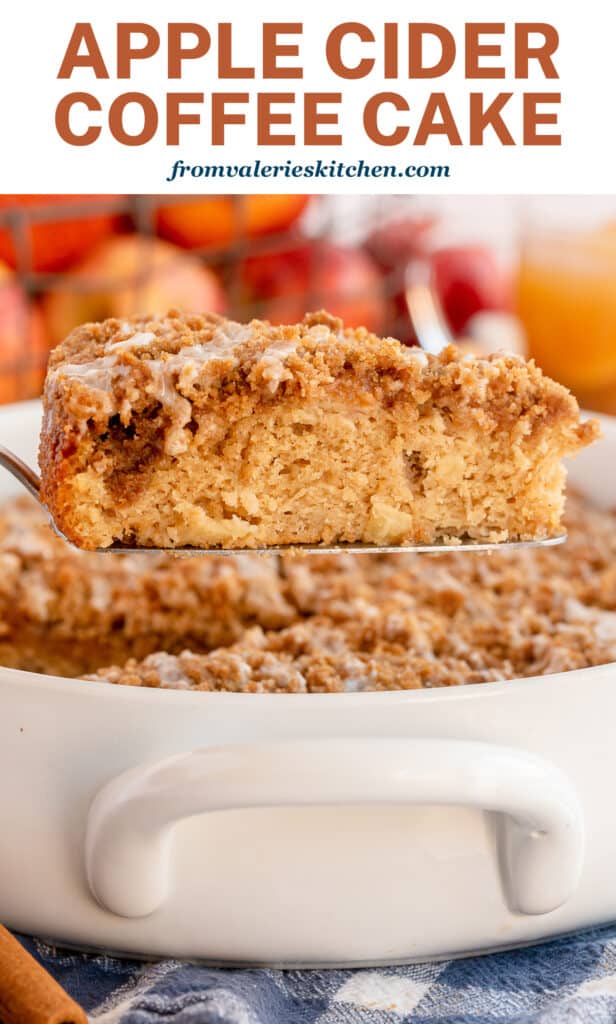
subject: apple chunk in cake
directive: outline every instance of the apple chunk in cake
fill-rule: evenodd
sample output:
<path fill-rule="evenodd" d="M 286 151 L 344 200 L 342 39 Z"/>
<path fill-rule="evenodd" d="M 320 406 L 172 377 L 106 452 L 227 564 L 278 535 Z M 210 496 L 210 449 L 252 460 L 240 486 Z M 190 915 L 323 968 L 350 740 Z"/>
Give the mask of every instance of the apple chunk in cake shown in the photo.
<path fill-rule="evenodd" d="M 42 496 L 61 532 L 86 550 L 121 543 L 139 546 L 244 548 L 309 543 L 364 542 L 382 545 L 425 544 L 451 537 L 487 541 L 542 538 L 560 531 L 565 471 L 560 460 L 589 443 L 599 431 L 595 423 L 580 423 L 578 404 L 568 391 L 519 357 L 501 354 L 484 359 L 462 356 L 452 347 L 435 357 L 358 329 L 349 331 L 327 313 L 308 315 L 300 325 L 276 327 L 260 320 L 244 325 L 212 315 L 182 315 L 172 312 L 163 317 L 107 321 L 78 328 L 52 353 L 45 389 L 45 417 L 40 450 Z"/>

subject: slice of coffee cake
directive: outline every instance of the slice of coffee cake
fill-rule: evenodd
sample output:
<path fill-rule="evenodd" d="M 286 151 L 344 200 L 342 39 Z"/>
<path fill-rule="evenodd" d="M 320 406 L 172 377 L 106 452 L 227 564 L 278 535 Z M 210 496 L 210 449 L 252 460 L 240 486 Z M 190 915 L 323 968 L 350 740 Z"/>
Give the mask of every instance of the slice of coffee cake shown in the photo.
<path fill-rule="evenodd" d="M 560 460 L 592 441 L 599 431 L 596 423 L 581 423 L 574 396 L 519 357 L 501 354 L 482 359 L 460 355 L 454 347 L 435 357 L 361 330 L 348 330 L 326 313 L 310 315 L 299 325 L 277 327 L 258 321 L 243 325 L 212 315 L 182 315 L 172 312 L 162 318 L 107 321 L 78 328 L 52 353 L 45 389 L 45 417 L 40 450 L 42 496 L 60 530 L 76 544 L 88 550 L 118 542 L 135 546 L 248 548 L 293 544 L 364 542 L 381 545 L 428 544 L 448 537 L 485 541 L 544 538 L 560 531 L 565 471 Z"/>

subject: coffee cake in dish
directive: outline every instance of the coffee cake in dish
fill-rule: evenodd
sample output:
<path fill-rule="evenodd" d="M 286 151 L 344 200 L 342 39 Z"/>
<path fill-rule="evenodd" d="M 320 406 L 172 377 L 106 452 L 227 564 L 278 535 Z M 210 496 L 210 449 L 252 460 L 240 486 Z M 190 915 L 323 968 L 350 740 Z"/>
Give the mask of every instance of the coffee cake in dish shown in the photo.
<path fill-rule="evenodd" d="M 280 579 L 275 562 L 270 558 L 212 556 L 204 559 L 179 559 L 167 556 L 139 555 L 110 555 L 105 558 L 70 547 L 53 532 L 43 511 L 31 498 L 11 499 L 0 506 L 0 664 L 36 672 L 72 676 L 95 670 L 106 662 L 144 656 L 159 649 L 177 653 L 188 645 L 194 650 L 203 651 L 236 641 L 250 625 L 258 624 L 267 629 L 277 629 L 294 621 L 298 614 L 283 595 L 287 585 Z"/>
<path fill-rule="evenodd" d="M 579 499 L 571 499 L 567 519 L 570 540 L 561 548 L 497 553 L 490 555 L 447 554 L 431 557 L 414 555 L 318 556 L 284 561 L 280 569 L 288 600 L 295 610 L 296 622 L 275 631 L 252 626 L 236 643 L 202 655 L 188 649 L 175 656 L 163 651 L 99 670 L 92 678 L 131 686 L 284 693 L 409 689 L 477 683 L 544 675 L 616 661 L 616 517 L 593 509 Z"/>
<path fill-rule="evenodd" d="M 256 548 L 289 544 L 367 543 L 377 545 L 429 544 L 453 538 L 487 542 L 540 539 L 559 533 L 563 501 L 564 471 L 561 460 L 590 442 L 599 431 L 594 423 L 580 423 L 578 405 L 569 392 L 519 357 L 501 354 L 482 359 L 460 355 L 453 347 L 436 357 L 360 330 L 348 330 L 326 313 L 310 315 L 299 325 L 277 327 L 258 321 L 243 325 L 212 315 L 182 315 L 172 312 L 163 317 L 107 321 L 78 328 L 52 353 L 45 389 L 45 417 L 40 449 L 42 496 L 58 528 L 75 544 L 85 549 L 105 548 L 115 543 L 141 547 Z"/>

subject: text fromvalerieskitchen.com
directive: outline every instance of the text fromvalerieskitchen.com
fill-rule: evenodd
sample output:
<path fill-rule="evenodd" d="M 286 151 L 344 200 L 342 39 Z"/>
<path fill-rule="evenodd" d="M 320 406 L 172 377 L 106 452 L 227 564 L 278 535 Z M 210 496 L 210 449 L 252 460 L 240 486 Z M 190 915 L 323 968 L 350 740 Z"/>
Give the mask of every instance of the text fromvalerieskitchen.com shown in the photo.
<path fill-rule="evenodd" d="M 616 10 L 602 0 L 585 0 L 582 18 L 576 6 L 543 0 L 523 9 L 517 0 L 500 0 L 497 10 L 452 0 L 409 4 L 391 0 L 381 9 L 371 0 L 354 0 L 352 11 L 312 4 L 298 12 L 279 0 L 270 0 L 256 9 L 252 0 L 225 0 L 225 4 L 185 4 L 180 11 L 137 3 L 128 12 L 124 0 L 106 0 L 105 5 L 60 0 L 50 8 L 34 0 L 21 0 L 5 13 L 0 38 L 0 84 L 3 94 L 4 189 L 8 191 L 107 192 L 289 192 L 306 187 L 312 192 L 386 192 L 561 193 L 613 190 L 616 134 L 606 129 L 601 104 L 610 95 Z M 27 61 L 15 41 L 28 39 Z"/>
<path fill-rule="evenodd" d="M 393 164 L 379 164 L 362 161 L 347 163 L 343 161 L 317 159 L 309 163 L 293 163 L 290 159 L 281 164 L 268 164 L 256 159 L 251 163 L 239 164 L 191 164 L 179 158 L 174 163 L 165 180 L 169 182 L 180 181 L 185 178 L 254 178 L 333 179 L 356 178 L 438 178 L 451 176 L 451 166 L 447 164 L 412 164 L 404 166 Z"/>

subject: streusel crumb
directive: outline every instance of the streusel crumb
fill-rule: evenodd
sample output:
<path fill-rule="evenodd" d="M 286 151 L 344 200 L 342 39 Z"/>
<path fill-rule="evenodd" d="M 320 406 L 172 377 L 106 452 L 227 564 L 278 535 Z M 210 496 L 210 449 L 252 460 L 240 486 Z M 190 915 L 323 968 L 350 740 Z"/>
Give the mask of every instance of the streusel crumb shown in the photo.
<path fill-rule="evenodd" d="M 477 554 L 362 556 L 323 556 L 286 560 L 281 567 L 287 598 L 295 607 L 298 621 L 277 630 L 249 628 L 235 644 L 202 655 L 187 649 L 175 657 L 164 651 L 101 670 L 91 678 L 129 685 L 227 691 L 288 693 L 404 689 L 479 683 L 554 673 L 616 661 L 616 516 L 593 509 L 578 498 L 570 498 L 567 519 L 570 540 L 562 547 L 483 555 Z"/>
<path fill-rule="evenodd" d="M 132 655 L 139 658 L 160 649 L 176 653 L 188 645 L 198 652 L 236 641 L 253 623 L 272 630 L 288 624 L 298 615 L 285 596 L 286 587 L 272 558 L 210 556 L 204 559 L 180 559 L 170 556 L 110 554 L 103 556 L 76 550 L 54 534 L 43 511 L 31 498 L 22 497 L 0 505 L 0 663 L 24 669 L 75 677 L 111 661 L 124 661 Z"/>

